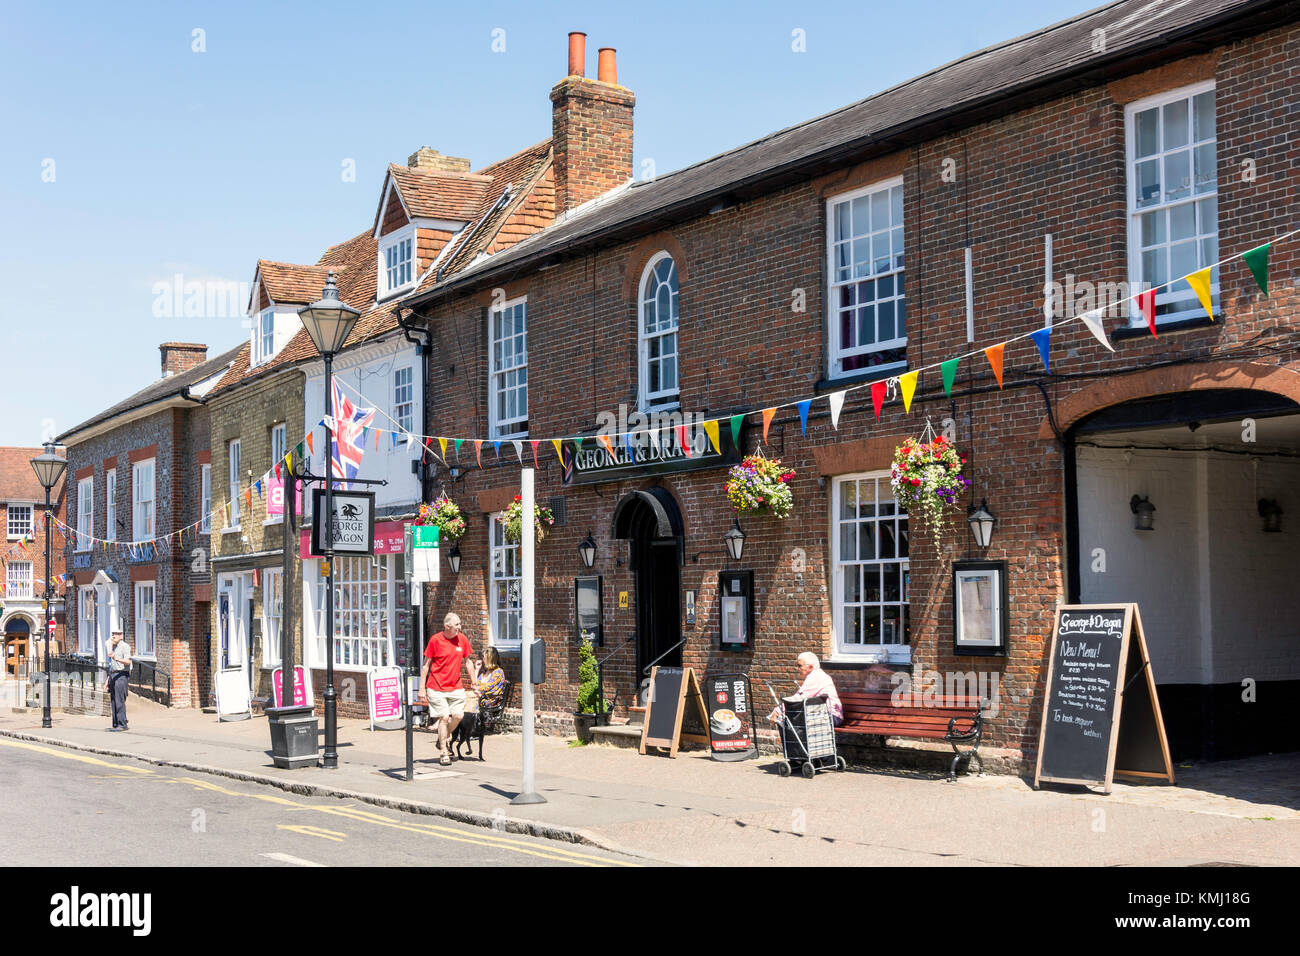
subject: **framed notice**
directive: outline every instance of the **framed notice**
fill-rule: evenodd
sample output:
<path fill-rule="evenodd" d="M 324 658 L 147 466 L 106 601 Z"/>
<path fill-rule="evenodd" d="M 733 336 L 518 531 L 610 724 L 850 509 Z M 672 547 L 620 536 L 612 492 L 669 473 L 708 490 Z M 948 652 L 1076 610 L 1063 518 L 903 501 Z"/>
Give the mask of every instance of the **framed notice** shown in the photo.
<path fill-rule="evenodd" d="M 575 578 L 575 637 L 579 645 L 589 639 L 593 646 L 603 646 L 603 621 L 602 576 L 584 576 Z"/>
<path fill-rule="evenodd" d="M 374 554 L 374 526 L 375 496 L 373 492 L 342 491 L 335 490 L 332 497 L 333 519 L 333 551 L 344 556 L 369 555 Z M 313 509 L 311 547 L 313 556 L 326 554 L 327 520 L 324 489 L 313 489 L 312 496 Z"/>
<path fill-rule="evenodd" d="M 1007 652 L 1008 612 L 1006 561 L 955 561 L 953 568 L 953 591 L 954 653 L 960 655 L 1006 656 Z"/>
<path fill-rule="evenodd" d="M 720 572 L 718 579 L 719 623 L 719 639 L 721 650 L 743 650 L 751 643 L 753 627 L 753 572 L 749 570 Z"/>

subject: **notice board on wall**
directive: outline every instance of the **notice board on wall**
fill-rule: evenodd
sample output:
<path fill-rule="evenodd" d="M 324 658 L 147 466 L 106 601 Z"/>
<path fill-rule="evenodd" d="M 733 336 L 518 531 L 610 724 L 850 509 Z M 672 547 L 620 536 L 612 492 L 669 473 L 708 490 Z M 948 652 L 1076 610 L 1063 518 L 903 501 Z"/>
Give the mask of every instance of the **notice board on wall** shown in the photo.
<path fill-rule="evenodd" d="M 1114 774 L 1164 779 L 1173 784 L 1174 775 L 1150 661 L 1137 604 L 1059 606 L 1055 616 L 1034 783 L 1049 782 L 1100 785 L 1109 794 Z"/>

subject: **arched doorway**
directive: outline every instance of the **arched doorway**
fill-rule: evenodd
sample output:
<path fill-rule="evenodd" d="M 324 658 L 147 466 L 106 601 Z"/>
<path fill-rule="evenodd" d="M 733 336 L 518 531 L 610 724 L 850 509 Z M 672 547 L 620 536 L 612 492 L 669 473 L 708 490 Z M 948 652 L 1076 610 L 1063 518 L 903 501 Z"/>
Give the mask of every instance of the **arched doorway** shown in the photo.
<path fill-rule="evenodd" d="M 683 524 L 676 500 L 666 488 L 656 487 L 630 492 L 619 501 L 614 513 L 613 537 L 629 540 L 630 567 L 635 576 L 637 672 L 640 676 L 649 665 L 681 667 L 681 567 L 684 550 Z"/>
<path fill-rule="evenodd" d="M 31 623 L 25 617 L 15 616 L 4 623 L 4 666 L 6 676 L 20 676 L 28 655 L 32 629 Z"/>

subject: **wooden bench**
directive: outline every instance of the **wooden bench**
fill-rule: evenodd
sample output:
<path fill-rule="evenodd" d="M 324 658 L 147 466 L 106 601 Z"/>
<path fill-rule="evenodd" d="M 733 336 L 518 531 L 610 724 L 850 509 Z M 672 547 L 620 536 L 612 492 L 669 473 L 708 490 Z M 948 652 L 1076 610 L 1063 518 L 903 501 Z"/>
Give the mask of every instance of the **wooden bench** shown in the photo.
<path fill-rule="evenodd" d="M 840 694 L 844 710 L 844 720 L 837 733 L 847 738 L 862 736 L 896 737 L 942 741 L 951 745 L 955 755 L 950 766 L 949 781 L 955 780 L 957 763 L 962 759 L 973 760 L 979 762 L 979 772 L 983 773 L 982 759 L 977 752 L 981 736 L 984 706 L 980 698 L 941 696 L 932 698 L 929 704 L 914 703 L 909 695 L 901 695 L 897 703 L 890 692 L 851 691 Z M 968 750 L 960 750 L 958 744 L 968 745 Z"/>

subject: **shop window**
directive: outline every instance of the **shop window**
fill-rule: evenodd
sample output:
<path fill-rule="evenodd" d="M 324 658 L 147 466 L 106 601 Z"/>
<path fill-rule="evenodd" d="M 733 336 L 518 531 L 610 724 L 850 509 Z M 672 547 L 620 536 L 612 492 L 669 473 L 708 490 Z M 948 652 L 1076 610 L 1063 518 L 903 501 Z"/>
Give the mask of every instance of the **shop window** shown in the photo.
<path fill-rule="evenodd" d="M 336 558 L 334 565 L 334 591 L 335 665 L 339 667 L 364 668 L 390 665 L 393 660 L 390 624 L 391 617 L 392 571 L 390 557 L 378 556 Z M 326 661 L 326 633 L 325 594 L 326 580 L 322 577 L 317 584 L 317 661 Z"/>
<path fill-rule="evenodd" d="M 903 186 L 902 178 L 833 198 L 827 202 L 828 297 L 829 309 L 829 378 L 863 371 L 903 369 L 906 365 L 906 301 L 904 287 L 904 243 Z"/>
<path fill-rule="evenodd" d="M 1184 280 L 1164 288 L 1164 284 L 1218 262 L 1218 249 L 1215 90 L 1211 82 L 1131 103 L 1126 109 L 1130 270 L 1130 280 L 1135 292 L 1157 287 L 1155 301 L 1157 322 L 1205 316 L 1191 287 Z M 1216 266 L 1210 273 L 1212 303 L 1217 312 L 1219 297 L 1219 271 Z M 1133 325 L 1146 325 L 1134 302 L 1130 318 Z"/>
<path fill-rule="evenodd" d="M 638 334 L 640 407 L 645 410 L 676 405 L 679 399 L 678 290 L 677 274 L 674 261 L 668 253 L 662 251 L 650 260 L 643 274 L 641 285 Z"/>
<path fill-rule="evenodd" d="M 505 541 L 504 526 L 498 519 L 499 514 L 491 516 L 490 525 L 491 568 L 490 585 L 491 611 L 490 615 L 491 643 L 495 646 L 519 646 L 521 638 L 521 595 L 520 544 Z"/>
<path fill-rule="evenodd" d="M 833 499 L 834 613 L 835 652 L 836 656 L 910 661 L 910 642 L 908 592 L 909 560 L 908 520 L 893 498 L 888 471 L 835 478 Z"/>

